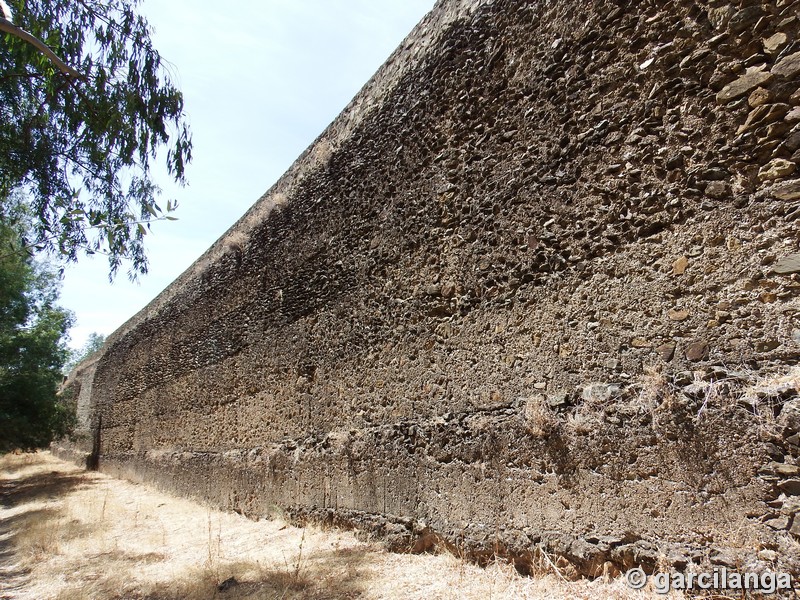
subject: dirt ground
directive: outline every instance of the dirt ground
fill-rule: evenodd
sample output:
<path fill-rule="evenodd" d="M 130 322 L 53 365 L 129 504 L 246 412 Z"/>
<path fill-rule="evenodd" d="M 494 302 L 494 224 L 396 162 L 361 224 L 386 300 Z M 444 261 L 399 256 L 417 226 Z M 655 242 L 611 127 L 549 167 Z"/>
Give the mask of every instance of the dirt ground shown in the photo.
<path fill-rule="evenodd" d="M 653 592 L 628 590 L 623 580 L 567 582 L 555 571 L 524 578 L 508 565 L 499 563 L 483 569 L 450 555 L 404 555 L 388 553 L 377 543 L 359 542 L 351 532 L 292 527 L 279 519 L 256 521 L 162 494 L 148 487 L 81 470 L 46 453 L 0 456 L 0 599 L 38 600 L 63 599 L 199 600 L 384 598 L 467 599 L 649 598 Z"/>

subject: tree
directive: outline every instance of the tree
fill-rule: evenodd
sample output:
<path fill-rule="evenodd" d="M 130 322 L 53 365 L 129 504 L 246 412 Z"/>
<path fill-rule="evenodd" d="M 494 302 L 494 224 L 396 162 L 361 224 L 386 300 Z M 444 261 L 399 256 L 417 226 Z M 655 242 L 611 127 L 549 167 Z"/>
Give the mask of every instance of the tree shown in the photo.
<path fill-rule="evenodd" d="M 62 378 L 62 368 L 69 352 L 64 341 L 72 320 L 71 314 L 57 305 L 59 277 L 45 264 L 31 257 L 22 246 L 22 232 L 29 224 L 18 214 L 9 216 L 7 204 L 0 218 L 0 453 L 18 448 L 27 450 L 48 445 L 52 440 L 69 432 L 74 422 L 74 409 L 63 399 L 59 399 L 56 393 Z"/>
<path fill-rule="evenodd" d="M 178 183 L 185 184 L 185 166 L 191 159 L 191 137 L 185 120 L 183 97 L 173 84 L 167 67 L 151 41 L 151 27 L 136 10 L 141 0 L 14 0 L 9 2 L 14 21 L 0 18 L 0 198 L 7 198 L 13 190 L 23 191 L 36 218 L 26 244 L 75 261 L 81 252 L 107 254 L 112 278 L 124 260 L 129 262 L 129 277 L 148 271 L 143 241 L 152 220 L 169 219 L 175 203 L 168 202 L 163 210 L 157 202 L 159 190 L 151 178 L 151 163 L 165 152 L 168 172 Z M 47 54 L 35 40 L 45 44 L 59 60 Z"/>
<path fill-rule="evenodd" d="M 87 340 L 81 349 L 71 351 L 68 359 L 63 368 L 63 373 L 67 375 L 81 362 L 100 349 L 105 344 L 105 335 L 94 332 L 88 335 Z"/>

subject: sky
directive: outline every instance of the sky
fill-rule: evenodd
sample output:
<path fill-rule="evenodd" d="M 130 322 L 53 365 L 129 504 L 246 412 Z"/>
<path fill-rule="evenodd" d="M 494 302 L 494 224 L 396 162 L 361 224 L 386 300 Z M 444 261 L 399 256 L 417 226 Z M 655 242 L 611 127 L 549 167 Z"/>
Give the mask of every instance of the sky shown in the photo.
<path fill-rule="evenodd" d="M 231 4 L 197 0 L 145 0 L 139 9 L 154 29 L 153 41 L 163 58 L 171 62 L 171 71 L 184 96 L 186 113 L 193 135 L 193 160 L 187 169 L 188 186 L 182 188 L 171 182 L 164 167 L 156 166 L 153 176 L 163 191 L 161 206 L 170 198 L 178 201 L 177 221 L 155 223 L 146 241 L 150 272 L 131 284 L 122 268 L 113 283 L 109 283 L 106 257 L 82 257 L 65 271 L 60 304 L 76 313 L 76 324 L 70 332 L 69 346 L 80 349 L 91 332 L 109 335 L 159 294 L 260 198 L 341 111 L 433 5 L 435 0 L 241 0 Z"/>

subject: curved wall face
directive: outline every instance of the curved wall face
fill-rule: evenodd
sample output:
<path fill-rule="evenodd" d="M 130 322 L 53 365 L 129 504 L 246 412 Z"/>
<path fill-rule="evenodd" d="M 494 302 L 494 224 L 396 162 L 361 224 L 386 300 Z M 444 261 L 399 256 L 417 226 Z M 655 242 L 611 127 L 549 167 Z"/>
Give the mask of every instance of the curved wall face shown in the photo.
<path fill-rule="evenodd" d="M 111 338 L 93 376 L 92 401 L 100 413 L 100 466 L 256 516 L 277 507 L 294 514 L 373 528 L 397 543 L 457 542 L 479 556 L 499 550 L 524 558 L 543 545 L 593 575 L 609 560 L 619 566 L 702 560 L 741 565 L 774 549 L 789 563 L 796 557 L 800 518 L 793 522 L 798 490 L 796 377 L 786 371 L 798 359 L 798 250 L 800 114 L 798 2 L 750 3 L 643 2 L 628 6 L 607 2 L 441 1 L 353 102 L 275 187 L 188 272 Z"/>

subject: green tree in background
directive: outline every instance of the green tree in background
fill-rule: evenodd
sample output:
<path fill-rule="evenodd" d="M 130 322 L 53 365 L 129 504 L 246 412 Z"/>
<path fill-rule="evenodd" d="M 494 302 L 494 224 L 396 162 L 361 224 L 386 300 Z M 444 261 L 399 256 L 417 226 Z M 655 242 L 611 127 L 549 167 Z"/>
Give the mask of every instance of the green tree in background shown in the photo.
<path fill-rule="evenodd" d="M 99 333 L 93 332 L 88 337 L 86 342 L 81 349 L 71 351 L 70 356 L 63 368 L 63 373 L 67 375 L 82 361 L 87 358 L 101 348 L 105 342 L 105 336 Z"/>
<path fill-rule="evenodd" d="M 136 10 L 141 0 L 10 0 L 0 16 L 0 199 L 9 198 L 12 191 L 22 191 L 35 218 L 26 243 L 35 250 L 45 250 L 73 262 L 82 252 L 107 254 L 111 278 L 125 260 L 130 278 L 148 270 L 143 241 L 151 221 L 170 218 L 175 204 L 168 202 L 162 209 L 156 201 L 159 191 L 151 176 L 151 162 L 163 155 L 169 175 L 183 185 L 185 164 L 191 160 L 191 137 L 184 118 L 182 94 L 175 88 L 161 57 L 152 44 L 149 24 Z"/>
<path fill-rule="evenodd" d="M 7 203 L 0 218 L 0 453 L 18 448 L 26 450 L 46 446 L 54 439 L 68 433 L 74 422 L 74 410 L 67 402 L 56 397 L 56 393 L 62 378 L 62 368 L 70 352 L 64 342 L 72 320 L 71 314 L 57 305 L 59 277 L 44 264 L 32 258 L 23 246 L 24 230 L 27 225 L 25 215 L 18 211 L 10 215 Z"/>

